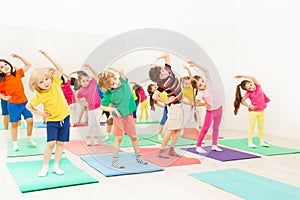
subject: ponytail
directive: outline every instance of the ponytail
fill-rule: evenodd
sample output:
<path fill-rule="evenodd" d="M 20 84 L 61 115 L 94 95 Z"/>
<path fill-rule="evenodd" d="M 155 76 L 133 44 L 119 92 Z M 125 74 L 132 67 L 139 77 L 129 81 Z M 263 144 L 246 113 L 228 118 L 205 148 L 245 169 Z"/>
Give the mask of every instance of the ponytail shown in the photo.
<path fill-rule="evenodd" d="M 154 85 L 155 84 L 151 84 L 149 85 L 148 86 L 147 91 L 149 95 L 149 102 L 151 109 L 151 110 L 155 111 L 155 106 L 154 105 L 158 102 L 156 101 L 152 98 L 154 93 L 152 92 L 152 88 Z"/>
<path fill-rule="evenodd" d="M 234 115 L 237 115 L 238 111 L 240 107 L 240 102 L 241 104 L 242 98 L 240 88 L 241 84 L 239 84 L 238 86 L 237 84 L 236 91 L 234 105 Z"/>

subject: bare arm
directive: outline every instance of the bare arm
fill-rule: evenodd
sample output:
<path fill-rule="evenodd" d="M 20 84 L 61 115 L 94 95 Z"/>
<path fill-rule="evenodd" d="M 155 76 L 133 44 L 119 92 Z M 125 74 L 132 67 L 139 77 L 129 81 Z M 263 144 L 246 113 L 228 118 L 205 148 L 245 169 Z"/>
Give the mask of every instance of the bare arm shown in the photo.
<path fill-rule="evenodd" d="M 95 81 L 96 80 L 98 80 L 98 75 L 96 71 L 94 71 L 96 70 L 92 68 L 89 64 L 85 64 L 84 67 L 89 70 L 93 73 Z"/>
<path fill-rule="evenodd" d="M 191 80 L 193 77 L 193 76 L 190 70 L 187 66 L 183 65 L 184 69 L 186 69 L 188 73 L 188 75 L 190 78 Z"/>
<path fill-rule="evenodd" d="M 161 92 L 157 91 L 159 90 L 156 90 L 153 95 L 152 98 L 155 100 L 160 102 L 164 104 L 168 104 L 174 100 L 176 98 L 173 96 L 170 97 L 166 100 L 162 99 L 159 95 L 160 95 Z"/>
<path fill-rule="evenodd" d="M 41 116 L 45 118 L 51 116 L 49 113 L 36 109 L 34 106 L 33 107 L 31 103 L 27 103 L 26 106 L 27 109 L 33 113 Z"/>
<path fill-rule="evenodd" d="M 207 69 L 207 68 L 204 67 L 199 64 L 198 64 L 193 61 L 189 61 L 188 63 L 192 66 L 194 66 L 198 68 L 202 71 L 204 72 L 205 76 L 207 79 L 211 79 L 209 72 Z"/>
<path fill-rule="evenodd" d="M 71 77 L 70 76 L 70 75 L 63 73 L 62 73 L 69 81 Z"/>
<path fill-rule="evenodd" d="M 254 84 L 259 85 L 260 85 L 260 84 L 254 76 L 246 75 L 238 75 L 234 77 L 238 79 L 241 78 L 246 78 L 251 80 L 251 82 L 252 80 Z"/>
<path fill-rule="evenodd" d="M 31 63 L 24 58 L 16 54 L 12 54 L 10 55 L 14 58 L 20 59 L 23 63 L 25 66 L 23 68 L 24 73 L 25 72 L 29 70 L 31 66 Z"/>
<path fill-rule="evenodd" d="M 102 110 L 112 113 L 113 112 L 119 117 L 121 117 L 121 115 L 117 109 L 110 106 L 105 106 L 101 105 L 100 108 Z"/>
<path fill-rule="evenodd" d="M 247 97 L 245 96 L 243 96 L 241 102 L 242 105 L 247 106 L 245 107 L 252 109 L 250 110 L 255 110 L 256 108 L 254 105 L 250 104 L 249 105 L 246 101 Z"/>
<path fill-rule="evenodd" d="M 120 77 L 125 80 L 126 80 L 126 77 L 124 72 L 123 69 L 118 69 L 112 66 L 111 66 L 107 69 L 109 69 L 118 73 L 119 73 Z"/>
<path fill-rule="evenodd" d="M 56 70 L 56 76 L 60 79 L 62 75 L 63 71 L 63 67 L 60 65 L 53 59 L 44 51 L 43 50 L 39 50 L 39 52 L 43 55 L 55 66 Z"/>
<path fill-rule="evenodd" d="M 158 60 L 163 59 L 165 60 L 165 64 L 171 65 L 170 64 L 170 55 L 167 53 L 165 53 L 157 57 L 155 61 L 154 60 L 154 64 L 156 64 Z"/>

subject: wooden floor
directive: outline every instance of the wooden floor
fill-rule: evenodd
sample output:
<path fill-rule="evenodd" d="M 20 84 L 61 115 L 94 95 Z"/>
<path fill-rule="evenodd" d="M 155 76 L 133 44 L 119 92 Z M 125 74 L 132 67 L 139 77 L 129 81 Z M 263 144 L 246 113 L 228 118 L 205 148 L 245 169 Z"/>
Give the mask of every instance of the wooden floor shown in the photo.
<path fill-rule="evenodd" d="M 63 156 L 68 158 L 77 166 L 82 169 L 95 178 L 99 180 L 99 183 L 67 187 L 26 193 L 21 193 L 13 178 L 5 164 L 7 162 L 12 162 L 32 160 L 41 160 L 42 156 L 10 158 L 6 158 L 7 146 L 7 141 L 10 136 L 10 131 L 0 131 L 0 200 L 21 200 L 25 199 L 32 200 L 44 200 L 65 199 L 80 200 L 84 199 L 89 200 L 110 199 L 131 200 L 135 199 L 172 200 L 182 199 L 180 200 L 219 199 L 226 200 L 241 199 L 239 197 L 191 177 L 187 175 L 193 173 L 211 171 L 232 168 L 237 168 L 289 184 L 296 186 L 300 188 L 300 154 L 283 155 L 273 156 L 263 156 L 257 159 L 250 159 L 235 161 L 222 162 L 207 158 L 200 159 L 202 164 L 185 166 L 169 167 L 160 172 L 110 177 L 106 177 L 101 174 L 90 167 L 77 156 L 67 151 Z M 275 136 L 266 135 L 266 141 L 272 144 L 285 147 L 300 149 L 300 140 Z M 221 131 L 225 139 L 244 137 L 246 133 L 238 131 L 228 131 Z M 45 129 L 34 129 L 34 136 L 41 136 L 45 134 Z M 78 139 L 78 129 L 72 128 L 71 133 L 71 139 Z M 144 127 L 144 132 L 158 130 L 155 125 Z M 177 151 L 185 154 L 185 156 L 198 158 L 196 155 L 181 151 L 178 148 Z M 19 129 L 19 137 L 25 137 L 26 133 L 24 129 Z M 126 151 L 132 151 L 131 147 L 126 149 Z"/>

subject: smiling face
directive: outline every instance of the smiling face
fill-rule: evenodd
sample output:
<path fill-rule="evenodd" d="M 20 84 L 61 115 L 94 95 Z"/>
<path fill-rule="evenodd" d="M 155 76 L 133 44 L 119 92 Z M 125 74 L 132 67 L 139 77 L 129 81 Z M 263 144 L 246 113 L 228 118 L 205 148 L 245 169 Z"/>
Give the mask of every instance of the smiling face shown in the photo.
<path fill-rule="evenodd" d="M 46 90 L 50 88 L 52 84 L 52 80 L 48 77 L 47 76 L 43 76 L 39 78 L 37 83 L 38 87 L 42 90 Z"/>
<path fill-rule="evenodd" d="M 12 69 L 11 65 L 10 65 L 7 63 L 3 61 L 0 61 L 0 72 L 8 75 L 10 74 Z"/>
<path fill-rule="evenodd" d="M 115 77 L 110 77 L 110 85 L 111 89 L 116 89 L 120 87 L 121 85 L 120 80 Z"/>
<path fill-rule="evenodd" d="M 245 90 L 250 91 L 255 91 L 256 89 L 256 88 L 255 84 L 251 82 L 247 82 L 245 86 Z"/>
<path fill-rule="evenodd" d="M 190 88 L 191 84 L 191 80 L 190 79 L 186 80 L 188 79 L 184 80 L 182 84 L 183 88 Z"/>
<path fill-rule="evenodd" d="M 79 80 L 79 83 L 81 87 L 87 87 L 89 83 L 89 77 L 87 76 L 81 76 Z"/>
<path fill-rule="evenodd" d="M 205 90 L 206 88 L 206 83 L 203 78 L 198 78 L 200 79 L 196 80 L 197 84 L 197 88 L 200 90 Z"/>

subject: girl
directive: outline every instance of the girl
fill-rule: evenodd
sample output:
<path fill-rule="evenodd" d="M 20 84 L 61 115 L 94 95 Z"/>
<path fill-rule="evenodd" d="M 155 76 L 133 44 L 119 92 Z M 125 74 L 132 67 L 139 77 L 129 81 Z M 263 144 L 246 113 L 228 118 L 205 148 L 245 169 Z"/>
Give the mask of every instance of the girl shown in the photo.
<path fill-rule="evenodd" d="M 236 95 L 234 103 L 234 114 L 236 115 L 238 112 L 240 105 L 241 104 L 242 104 L 247 107 L 248 107 L 249 113 L 249 118 L 248 141 L 248 146 L 252 148 L 258 147 L 252 142 L 252 137 L 256 122 L 257 120 L 258 126 L 258 133 L 260 141 L 260 146 L 267 147 L 270 145 L 264 142 L 264 110 L 267 106 L 267 104 L 270 100 L 264 93 L 261 88 L 260 84 L 253 76 L 243 75 L 239 75 L 234 77 L 238 79 L 243 78 L 250 79 L 251 81 L 247 80 L 243 80 L 236 88 Z M 245 95 L 242 98 L 240 88 L 244 89 L 243 90 L 247 91 Z M 252 104 L 248 104 L 245 100 L 249 98 Z"/>
<path fill-rule="evenodd" d="M 137 97 L 137 100 L 140 108 L 139 117 L 139 121 L 142 121 L 142 118 L 145 113 L 145 120 L 148 121 L 149 117 L 148 104 L 148 100 L 144 90 L 143 87 L 134 82 L 131 83 L 135 84 L 133 86 L 133 90 L 134 90 Z"/>
<path fill-rule="evenodd" d="M 93 73 L 94 76 L 91 80 L 86 72 L 82 71 L 78 72 L 78 81 L 80 85 L 80 88 L 78 92 L 76 97 L 77 101 L 78 102 L 83 106 L 87 106 L 88 108 L 88 129 L 86 137 L 86 145 L 88 146 L 92 145 L 92 140 L 94 144 L 95 145 L 99 145 L 98 139 L 98 135 L 97 131 L 100 131 L 100 119 L 97 118 L 100 116 L 100 106 L 101 100 L 96 87 L 97 83 L 96 81 L 97 77 L 97 73 L 90 65 L 86 64 L 85 68 L 89 70 Z M 85 100 L 80 99 L 85 97 Z"/>
<path fill-rule="evenodd" d="M 205 106 L 207 111 L 205 117 L 203 126 L 198 136 L 198 139 L 196 147 L 196 151 L 199 153 L 207 153 L 201 146 L 203 140 L 212 122 L 213 122 L 212 143 L 211 151 L 212 150 L 220 152 L 223 150 L 217 146 L 218 137 L 219 133 L 219 127 L 221 122 L 222 116 L 222 104 L 221 100 L 218 96 L 218 94 L 214 87 L 208 70 L 204 67 L 192 61 L 187 62 L 192 66 L 196 66 L 197 67 L 204 72 L 206 80 L 199 75 L 195 75 L 191 83 L 192 83 L 193 88 L 199 89 L 195 100 L 203 100 L 205 103 L 197 103 L 201 106 Z"/>
<path fill-rule="evenodd" d="M 166 104 L 159 101 L 157 101 L 152 98 L 154 93 L 155 92 L 157 88 L 157 84 L 155 84 L 151 83 L 150 85 L 149 83 L 147 90 L 150 98 L 149 102 L 151 109 L 151 110 L 155 111 L 155 106 L 153 105 L 156 105 L 162 108 L 164 108 L 162 119 L 161 119 L 158 132 L 158 140 L 162 141 L 163 139 L 162 134 L 164 127 L 165 124 L 167 120 L 168 109 Z M 164 90 L 160 95 L 159 97 L 164 100 L 166 101 L 168 99 L 167 94 Z"/>
<path fill-rule="evenodd" d="M 38 68 L 33 71 L 30 78 L 29 83 L 29 87 L 32 91 L 36 91 L 35 95 L 30 101 L 27 105 L 27 109 L 36 114 L 46 118 L 47 123 L 46 127 L 47 131 L 47 142 L 44 153 L 43 160 L 43 164 L 41 170 L 37 175 L 42 177 L 46 176 L 48 172 L 48 166 L 51 156 L 54 147 L 56 146 L 54 163 L 52 171 L 58 175 L 64 174 L 64 171 L 59 168 L 59 164 L 62 156 L 64 143 L 69 141 L 69 131 L 70 115 L 71 111 L 65 98 L 61 88 L 61 79 L 63 68 L 51 58 L 50 58 L 46 52 L 40 50 L 39 52 L 43 54 L 56 68 L 55 75 L 54 75 L 52 70 L 47 69 L 43 68 Z M 44 111 L 34 108 L 40 104 L 43 104 L 44 108 Z"/>
<path fill-rule="evenodd" d="M 76 103 L 76 101 L 74 93 L 71 87 L 71 82 L 70 78 L 72 78 L 68 75 L 63 73 L 63 74 L 62 78 L 61 76 L 62 82 L 61 88 L 69 106 L 71 110 L 70 119 L 70 124 L 73 128 L 74 124 L 74 115 Z M 67 79 L 67 81 L 65 81 L 64 77 L 68 78 Z"/>
<path fill-rule="evenodd" d="M 14 151 L 20 150 L 17 142 L 18 128 L 19 120 L 21 120 L 21 116 L 22 114 L 27 124 L 27 135 L 28 141 L 31 145 L 36 146 L 36 142 L 31 139 L 32 132 L 33 126 L 33 122 L 32 113 L 26 109 L 27 99 L 24 90 L 23 84 L 21 79 L 24 77 L 24 73 L 30 69 L 31 65 L 27 60 L 16 54 L 12 54 L 11 56 L 18 59 L 22 61 L 25 66 L 19 69 L 15 69 L 9 62 L 3 59 L 0 59 L 0 91 L 4 91 L 4 93 L 1 93 L 0 96 L 1 99 L 7 100 L 8 104 L 8 111 L 10 115 L 11 129 L 11 134 L 13 146 Z"/>
<path fill-rule="evenodd" d="M 147 162 L 141 157 L 140 152 L 139 144 L 136 135 L 135 123 L 132 114 L 136 107 L 130 88 L 128 81 L 123 71 L 115 69 L 111 67 L 108 68 L 119 73 L 120 77 L 118 80 L 113 73 L 108 71 L 100 72 L 98 82 L 99 86 L 107 89 L 102 100 L 100 108 L 105 111 L 111 112 L 113 117 L 113 122 L 114 126 L 113 133 L 116 136 L 114 144 L 112 166 L 116 168 L 125 168 L 119 161 L 118 157 L 120 145 L 122 138 L 123 133 L 128 135 L 132 141 L 132 145 L 134 149 L 137 162 L 141 164 L 147 164 Z"/>

